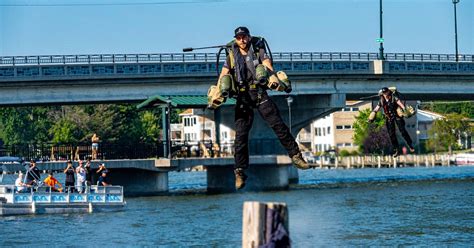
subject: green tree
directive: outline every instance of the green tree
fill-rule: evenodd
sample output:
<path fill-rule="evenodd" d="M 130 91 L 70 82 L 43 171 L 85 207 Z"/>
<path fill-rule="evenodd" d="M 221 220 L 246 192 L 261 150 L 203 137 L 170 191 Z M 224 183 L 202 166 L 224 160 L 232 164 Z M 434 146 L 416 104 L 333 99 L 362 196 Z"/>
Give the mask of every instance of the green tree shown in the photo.
<path fill-rule="evenodd" d="M 463 136 L 472 134 L 472 129 L 470 126 L 469 120 L 464 116 L 459 114 L 453 113 L 455 114 L 447 114 L 443 119 L 435 120 L 431 129 L 428 133 L 430 137 L 427 142 L 427 147 L 431 150 L 436 152 L 441 151 L 445 151 L 447 150 L 451 153 L 453 149 L 459 148 L 457 141 Z"/>
<path fill-rule="evenodd" d="M 355 144 L 359 146 L 360 151 L 364 151 L 366 153 L 372 153 L 374 152 L 379 153 L 385 150 L 387 142 L 379 142 L 385 139 L 386 133 L 384 130 L 385 121 L 381 113 L 377 113 L 376 117 L 373 123 L 368 123 L 368 119 L 371 112 L 370 108 L 359 111 L 358 117 L 356 116 L 354 124 L 354 134 L 353 139 Z"/>
<path fill-rule="evenodd" d="M 49 140 L 48 131 L 51 125 L 51 122 L 47 116 L 48 108 L 44 107 L 9 107 L 0 109 L 0 137 L 6 145 L 25 143 L 29 143 L 44 142 Z"/>
<path fill-rule="evenodd" d="M 444 102 L 445 103 L 438 102 L 429 102 L 431 103 L 423 104 L 421 105 L 422 109 L 427 110 L 438 113 L 444 114 L 455 113 L 474 119 L 474 104 L 471 102 L 450 102 L 448 103 Z"/>
<path fill-rule="evenodd" d="M 146 111 L 141 114 L 142 133 L 141 140 L 145 142 L 146 143 L 155 143 L 159 140 L 160 134 L 159 118 L 156 115 L 150 111 Z"/>
<path fill-rule="evenodd" d="M 50 140 L 54 143 L 61 143 L 65 144 L 70 143 L 74 143 L 78 141 L 77 135 L 78 129 L 76 124 L 72 121 L 65 118 L 58 121 L 53 125 L 49 131 L 52 136 L 52 140 Z"/>

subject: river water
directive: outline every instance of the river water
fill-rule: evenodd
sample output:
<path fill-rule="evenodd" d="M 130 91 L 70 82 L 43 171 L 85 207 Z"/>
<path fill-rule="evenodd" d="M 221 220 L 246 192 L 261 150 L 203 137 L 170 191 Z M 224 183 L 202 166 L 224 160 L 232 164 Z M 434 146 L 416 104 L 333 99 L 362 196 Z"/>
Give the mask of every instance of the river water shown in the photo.
<path fill-rule="evenodd" d="M 419 246 L 472 246 L 474 242 L 474 167 L 439 167 L 431 168 L 420 167 L 416 168 L 332 170 L 312 170 L 300 172 L 300 184 L 286 191 L 260 192 L 243 192 L 231 194 L 208 195 L 204 194 L 206 183 L 205 172 L 170 173 L 170 196 L 127 198 L 127 207 L 123 212 L 105 213 L 0 217 L 0 246 L 110 246 L 211 247 L 241 247 L 243 201 L 266 201 L 287 202 L 289 210 L 290 234 L 293 247 L 376 246 L 412 245 Z"/>

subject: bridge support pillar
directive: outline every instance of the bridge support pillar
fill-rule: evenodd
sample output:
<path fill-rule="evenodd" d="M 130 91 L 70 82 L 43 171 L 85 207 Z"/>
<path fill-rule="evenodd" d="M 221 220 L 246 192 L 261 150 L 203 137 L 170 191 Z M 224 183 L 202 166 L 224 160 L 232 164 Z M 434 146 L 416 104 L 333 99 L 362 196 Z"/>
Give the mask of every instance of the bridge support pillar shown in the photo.
<path fill-rule="evenodd" d="M 296 167 L 292 166 L 288 166 L 288 171 L 289 183 L 292 184 L 298 184 L 299 182 L 299 178 L 298 169 Z"/>
<path fill-rule="evenodd" d="M 145 170 L 125 168 L 122 169 L 118 168 L 114 168 L 108 177 L 111 184 L 114 185 L 119 185 L 123 186 L 124 190 L 124 194 L 127 196 L 143 196 L 158 195 L 163 194 L 168 192 L 168 172 L 161 172 Z"/>
<path fill-rule="evenodd" d="M 289 183 L 289 170 L 286 165 L 279 165 L 260 164 L 251 166 L 244 172 L 248 175 L 245 188 L 242 191 L 254 191 L 277 190 L 288 189 Z M 233 166 L 209 166 L 207 169 L 207 191 L 210 193 L 220 193 L 235 192 L 235 177 L 233 171 Z"/>

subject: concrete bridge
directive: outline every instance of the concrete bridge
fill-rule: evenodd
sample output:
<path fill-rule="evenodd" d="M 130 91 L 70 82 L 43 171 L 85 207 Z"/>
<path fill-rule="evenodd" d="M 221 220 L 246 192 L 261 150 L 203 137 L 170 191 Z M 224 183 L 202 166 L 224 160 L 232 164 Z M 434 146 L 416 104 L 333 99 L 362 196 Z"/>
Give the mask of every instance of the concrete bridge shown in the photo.
<path fill-rule="evenodd" d="M 120 54 L 118 55 L 76 55 L 54 56 L 18 56 L 0 57 L 0 105 L 66 104 L 112 102 L 142 101 L 155 94 L 166 95 L 205 95 L 208 87 L 216 81 L 216 54 Z M 474 55 L 463 55 L 459 62 L 455 62 L 454 55 L 424 54 L 387 54 L 384 61 L 377 60 L 378 53 L 294 53 L 274 53 L 275 70 L 285 70 L 290 76 L 294 84 L 294 95 L 320 95 L 343 94 L 346 99 L 352 100 L 371 95 L 383 86 L 390 85 L 397 85 L 408 97 L 419 100 L 473 99 L 474 85 Z"/>

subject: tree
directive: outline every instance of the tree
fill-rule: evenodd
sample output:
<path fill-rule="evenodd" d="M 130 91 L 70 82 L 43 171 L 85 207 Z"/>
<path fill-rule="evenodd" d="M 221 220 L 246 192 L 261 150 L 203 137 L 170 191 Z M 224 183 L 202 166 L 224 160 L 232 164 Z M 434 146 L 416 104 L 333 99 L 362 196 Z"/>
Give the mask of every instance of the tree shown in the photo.
<path fill-rule="evenodd" d="M 423 104 L 422 107 L 423 109 L 443 114 L 454 113 L 460 114 L 469 118 L 474 119 L 474 105 L 471 100 L 471 102 L 456 102 L 444 103 L 432 102 L 428 104 Z"/>
<path fill-rule="evenodd" d="M 434 121 L 433 126 L 429 132 L 430 137 L 427 143 L 427 148 L 436 152 L 448 150 L 451 154 L 453 148 L 458 148 L 458 141 L 462 136 L 466 135 L 470 135 L 472 131 L 469 121 L 465 116 L 459 114 L 453 113 L 455 114 L 447 114 L 444 118 Z"/>
<path fill-rule="evenodd" d="M 356 145 L 358 145 L 360 150 L 367 154 L 372 153 L 385 153 L 391 148 L 389 142 L 389 138 L 385 129 L 385 120 L 382 115 L 383 114 L 378 113 L 373 123 L 368 123 L 367 121 L 371 111 L 370 109 L 365 109 L 360 111 L 354 123 L 354 134 L 353 138 Z"/>

